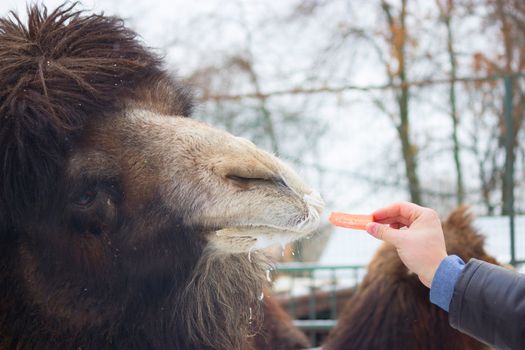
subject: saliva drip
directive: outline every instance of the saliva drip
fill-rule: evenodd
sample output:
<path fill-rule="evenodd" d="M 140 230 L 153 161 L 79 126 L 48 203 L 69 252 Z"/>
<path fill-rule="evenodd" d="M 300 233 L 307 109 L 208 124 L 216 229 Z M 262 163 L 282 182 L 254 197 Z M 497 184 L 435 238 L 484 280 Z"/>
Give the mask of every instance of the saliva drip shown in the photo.
<path fill-rule="evenodd" d="M 268 282 L 272 282 L 271 274 L 271 270 L 269 269 L 267 270 L 266 271 L 266 278 Z"/>
<path fill-rule="evenodd" d="M 248 254 L 248 258 L 249 262 L 252 262 L 251 255 L 253 248 L 252 246 L 249 250 Z"/>

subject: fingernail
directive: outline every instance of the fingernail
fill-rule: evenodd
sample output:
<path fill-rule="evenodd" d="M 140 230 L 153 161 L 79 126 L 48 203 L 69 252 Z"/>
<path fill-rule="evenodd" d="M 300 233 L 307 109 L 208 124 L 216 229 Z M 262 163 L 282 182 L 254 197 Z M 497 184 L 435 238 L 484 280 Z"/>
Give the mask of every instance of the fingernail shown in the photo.
<path fill-rule="evenodd" d="M 380 226 L 380 224 L 373 222 L 366 224 L 366 230 L 367 232 L 375 237 L 377 236 Z"/>

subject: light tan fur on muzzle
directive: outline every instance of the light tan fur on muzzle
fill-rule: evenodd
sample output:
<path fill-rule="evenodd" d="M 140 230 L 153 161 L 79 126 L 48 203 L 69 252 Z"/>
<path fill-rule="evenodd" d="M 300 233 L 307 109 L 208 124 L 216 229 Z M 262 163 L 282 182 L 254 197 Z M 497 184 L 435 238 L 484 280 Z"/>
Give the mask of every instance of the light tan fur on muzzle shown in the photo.
<path fill-rule="evenodd" d="M 249 141 L 189 118 L 165 116 L 144 110 L 130 110 L 123 118 L 114 118 L 112 128 L 122 131 L 114 137 L 120 138 L 118 144 L 124 143 L 134 151 L 129 153 L 129 162 L 141 168 L 141 175 L 147 169 L 149 183 L 158 188 L 144 189 L 145 192 L 158 192 L 167 206 L 174 209 L 189 208 L 184 217 L 184 223 L 209 229 L 209 245 L 222 252 L 235 253 L 260 249 L 272 244 L 284 243 L 301 238 L 311 233 L 318 227 L 324 203 L 319 194 L 304 183 L 295 172 L 274 156 L 258 148 Z M 115 143 L 114 138 L 100 142 L 108 133 L 108 128 L 103 126 L 97 138 L 107 153 Z"/>

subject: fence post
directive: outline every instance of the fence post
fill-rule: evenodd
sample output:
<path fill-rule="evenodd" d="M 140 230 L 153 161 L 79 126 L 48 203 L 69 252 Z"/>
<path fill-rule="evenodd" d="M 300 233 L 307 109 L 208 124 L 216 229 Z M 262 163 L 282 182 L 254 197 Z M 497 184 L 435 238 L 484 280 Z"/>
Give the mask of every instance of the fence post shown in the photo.
<path fill-rule="evenodd" d="M 508 208 L 506 208 L 509 216 L 510 234 L 510 246 L 511 264 L 515 265 L 516 261 L 515 250 L 515 233 L 514 210 L 514 163 L 512 155 L 514 142 L 513 131 L 513 77 L 509 75 L 504 77 L 505 96 L 504 101 L 504 112 L 506 132 L 506 162 L 505 166 L 506 186 Z"/>

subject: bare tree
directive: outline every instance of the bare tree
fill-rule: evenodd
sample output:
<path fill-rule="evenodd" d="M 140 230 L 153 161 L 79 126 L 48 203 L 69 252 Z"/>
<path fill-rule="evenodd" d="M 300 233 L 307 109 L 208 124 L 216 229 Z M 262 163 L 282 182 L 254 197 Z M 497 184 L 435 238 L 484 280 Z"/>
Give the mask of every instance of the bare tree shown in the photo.
<path fill-rule="evenodd" d="M 418 150 L 411 140 L 409 110 L 410 88 L 407 77 L 407 68 L 406 48 L 408 35 L 408 30 L 406 22 L 407 12 L 407 0 L 401 0 L 401 8 L 397 14 L 393 14 L 393 8 L 387 1 L 381 0 L 381 6 L 387 21 L 388 29 L 388 33 L 387 37 L 392 51 L 392 58 L 394 65 L 388 65 L 387 70 L 388 78 L 392 83 L 396 82 L 400 83 L 400 87 L 396 93 L 396 99 L 399 111 L 399 118 L 396 128 L 401 143 L 402 157 L 404 162 L 410 196 L 412 202 L 422 204 L 421 188 L 417 170 L 417 156 Z"/>
<path fill-rule="evenodd" d="M 508 160 L 516 166 L 518 165 L 516 155 L 519 149 L 524 147 L 518 136 L 522 128 L 525 109 L 525 95 L 523 77 L 519 75 L 525 68 L 525 2 L 518 0 L 486 0 L 485 4 L 489 12 L 487 20 L 487 28 L 492 26 L 498 28 L 501 45 L 501 50 L 492 50 L 486 53 L 478 53 L 475 57 L 476 69 L 490 75 L 505 76 L 512 77 L 512 90 L 513 98 L 512 102 L 513 112 L 512 118 L 513 124 L 512 136 L 513 140 Z M 501 103 L 497 117 L 499 121 L 498 133 L 499 147 L 504 150 L 507 137 L 503 103 Z M 508 185 L 505 171 L 500 171 L 502 214 L 508 214 L 509 198 L 506 189 Z M 504 101 L 504 92 L 501 88 L 502 93 L 497 100 Z M 501 163 L 499 168 L 504 169 Z"/>
<path fill-rule="evenodd" d="M 446 27 L 447 37 L 447 50 L 450 66 L 450 70 L 449 75 L 450 79 L 449 92 L 450 114 L 452 125 L 452 132 L 451 136 L 453 147 L 453 156 L 456 173 L 456 202 L 458 206 L 464 203 L 465 197 L 464 183 L 461 159 L 461 147 L 458 136 L 459 122 L 459 118 L 456 100 L 457 60 L 454 46 L 454 35 L 452 27 L 452 19 L 455 5 L 454 0 L 436 0 L 436 3 L 439 9 L 440 15 L 440 19 Z"/>

